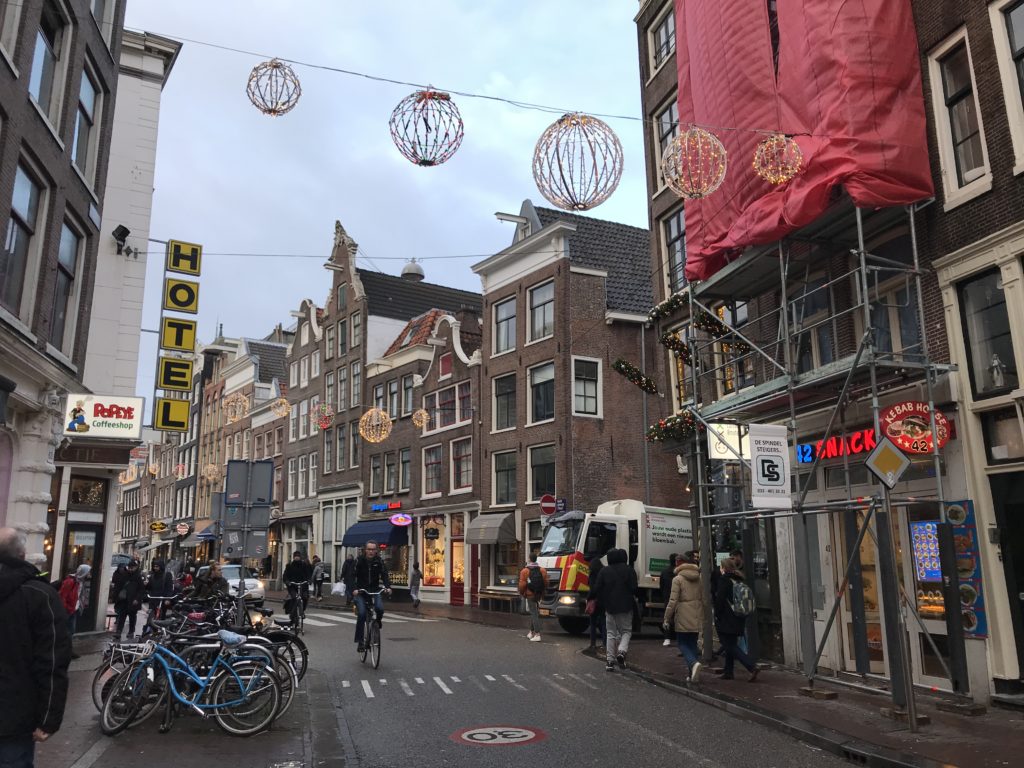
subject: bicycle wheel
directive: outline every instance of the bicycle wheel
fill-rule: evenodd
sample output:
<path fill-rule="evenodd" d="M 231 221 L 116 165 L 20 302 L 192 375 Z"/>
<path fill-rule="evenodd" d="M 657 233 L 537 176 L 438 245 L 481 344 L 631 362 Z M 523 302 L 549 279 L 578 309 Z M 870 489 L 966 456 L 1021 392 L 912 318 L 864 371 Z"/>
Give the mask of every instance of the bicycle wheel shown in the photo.
<path fill-rule="evenodd" d="M 231 666 L 235 674 L 225 671 L 218 676 L 214 683 L 210 701 L 216 707 L 213 712 L 218 725 L 229 734 L 239 736 L 252 735 L 268 727 L 278 714 L 281 692 L 280 683 L 276 674 L 266 664 L 250 662 L 240 662 Z"/>
<path fill-rule="evenodd" d="M 286 630 L 272 630 L 265 633 L 264 637 L 276 644 L 280 644 L 285 652 L 286 656 L 296 671 L 299 681 L 305 676 L 308 664 L 308 649 L 304 642 L 296 635 Z"/>
<path fill-rule="evenodd" d="M 105 735 L 112 736 L 126 729 L 135 719 L 149 696 L 151 684 L 155 681 L 156 670 L 152 662 L 143 662 L 142 664 L 132 665 L 121 671 L 115 679 L 109 694 L 104 702 L 100 717 L 101 730 Z"/>
<path fill-rule="evenodd" d="M 370 651 L 370 632 L 369 628 L 372 623 L 371 619 L 367 617 L 364 627 L 363 650 L 361 656 L 361 662 L 365 663 Z"/>
<path fill-rule="evenodd" d="M 274 670 L 278 677 L 281 691 L 281 698 L 275 719 L 280 718 L 289 710 L 293 700 L 295 692 L 298 687 L 298 676 L 294 667 L 283 652 L 277 651 L 274 655 Z"/>
<path fill-rule="evenodd" d="M 369 630 L 370 646 L 370 653 L 373 666 L 376 670 L 379 666 L 381 651 L 381 643 L 380 628 L 376 621 L 371 621 Z"/>
<path fill-rule="evenodd" d="M 97 711 L 102 712 L 103 704 L 109 693 L 117 676 L 126 667 L 122 662 L 115 663 L 108 660 L 103 662 L 95 671 L 92 682 L 92 700 Z"/>

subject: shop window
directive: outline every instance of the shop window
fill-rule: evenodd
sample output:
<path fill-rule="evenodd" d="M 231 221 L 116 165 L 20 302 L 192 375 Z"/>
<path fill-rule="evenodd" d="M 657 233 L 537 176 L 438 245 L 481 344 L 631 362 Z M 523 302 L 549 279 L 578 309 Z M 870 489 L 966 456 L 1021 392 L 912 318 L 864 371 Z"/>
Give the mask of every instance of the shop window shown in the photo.
<path fill-rule="evenodd" d="M 107 505 L 107 480 L 72 476 L 70 481 L 69 494 L 69 508 L 84 509 L 105 510 Z"/>
<path fill-rule="evenodd" d="M 810 477 L 810 483 L 808 489 L 808 493 L 817 490 L 818 486 L 818 477 L 817 472 L 812 473 L 808 472 L 794 474 L 791 479 L 791 488 L 793 493 L 798 493 L 805 483 Z"/>
<path fill-rule="evenodd" d="M 494 391 L 494 430 L 510 429 L 516 427 L 516 373 L 496 378 L 493 383 Z"/>
<path fill-rule="evenodd" d="M 847 471 L 842 465 L 825 467 L 825 482 L 826 488 L 842 488 L 846 486 Z M 854 486 L 867 484 L 869 480 L 867 467 L 861 462 L 855 463 L 851 461 L 849 468 L 849 483 Z"/>
<path fill-rule="evenodd" d="M 516 340 L 516 300 L 514 296 L 499 303 L 494 306 L 494 354 L 500 354 L 514 349 Z"/>
<path fill-rule="evenodd" d="M 386 546 L 381 549 L 381 556 L 384 561 L 389 573 L 390 578 L 393 585 L 408 586 L 409 562 L 409 546 Z"/>
<path fill-rule="evenodd" d="M 530 501 L 536 501 L 546 494 L 555 494 L 555 446 L 552 444 L 543 446 L 530 447 L 530 484 L 531 492 Z"/>
<path fill-rule="evenodd" d="M 422 542 L 421 550 L 423 554 L 421 565 L 424 574 L 423 585 L 430 587 L 443 587 L 446 583 L 446 528 L 443 516 L 421 518 Z"/>
<path fill-rule="evenodd" d="M 975 399 L 980 399 L 1011 391 L 1018 387 L 1018 371 L 1014 353 L 1010 325 L 1001 273 L 997 269 L 978 276 L 959 285 L 958 289 L 969 374 Z"/>
<path fill-rule="evenodd" d="M 914 575 L 914 587 L 918 613 L 922 618 L 940 621 L 945 620 L 942 574 L 942 570 L 939 556 L 938 526 L 939 514 L 935 504 L 923 504 L 907 507 L 907 519 L 909 527 L 909 541 L 911 553 L 911 565 Z"/>
<path fill-rule="evenodd" d="M 1016 406 L 1010 406 L 985 413 L 981 417 L 989 463 L 996 464 L 1024 459 L 1024 426 Z"/>
<path fill-rule="evenodd" d="M 495 586 L 513 588 L 517 588 L 519 574 L 523 567 L 524 559 L 521 554 L 522 544 L 517 541 L 512 543 L 498 544 L 495 548 L 494 577 L 492 582 Z"/>
<path fill-rule="evenodd" d="M 516 501 L 516 474 L 517 456 L 515 452 L 493 453 L 494 469 L 494 481 L 493 485 L 494 491 L 494 505 L 513 505 Z"/>

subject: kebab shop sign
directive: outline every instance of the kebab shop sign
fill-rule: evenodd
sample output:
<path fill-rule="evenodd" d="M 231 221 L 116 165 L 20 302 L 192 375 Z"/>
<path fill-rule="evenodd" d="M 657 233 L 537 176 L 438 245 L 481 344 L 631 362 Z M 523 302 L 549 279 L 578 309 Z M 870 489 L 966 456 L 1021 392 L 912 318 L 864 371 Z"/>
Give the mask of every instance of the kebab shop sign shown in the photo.
<path fill-rule="evenodd" d="M 918 401 L 907 401 L 890 406 L 882 411 L 879 418 L 882 433 L 891 440 L 905 453 L 925 454 L 933 452 L 933 441 L 937 440 L 937 448 L 942 449 L 950 439 L 950 424 L 944 415 L 936 409 L 934 415 L 936 436 L 932 434 L 929 404 Z"/>

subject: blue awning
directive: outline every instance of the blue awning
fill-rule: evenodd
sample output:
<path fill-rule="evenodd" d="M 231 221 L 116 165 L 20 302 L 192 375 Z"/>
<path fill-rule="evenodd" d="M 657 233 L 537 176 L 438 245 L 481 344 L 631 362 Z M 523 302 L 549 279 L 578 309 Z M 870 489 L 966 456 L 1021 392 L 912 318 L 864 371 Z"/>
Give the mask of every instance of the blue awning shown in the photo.
<path fill-rule="evenodd" d="M 349 547 L 362 547 L 370 540 L 389 546 L 402 546 L 408 544 L 408 535 L 407 526 L 395 526 L 388 519 L 358 521 L 346 531 L 343 538 L 342 546 Z"/>

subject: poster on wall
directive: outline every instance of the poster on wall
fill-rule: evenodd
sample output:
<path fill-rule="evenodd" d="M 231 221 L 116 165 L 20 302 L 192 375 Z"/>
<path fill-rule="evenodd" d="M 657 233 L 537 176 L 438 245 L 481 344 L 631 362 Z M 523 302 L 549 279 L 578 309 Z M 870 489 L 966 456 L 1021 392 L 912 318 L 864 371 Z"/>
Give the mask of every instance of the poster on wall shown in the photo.
<path fill-rule="evenodd" d="M 961 605 L 961 614 L 965 636 L 980 638 L 988 637 L 982 570 L 974 508 L 971 499 L 949 503 L 947 509 L 947 518 L 953 526 L 953 535 Z"/>

